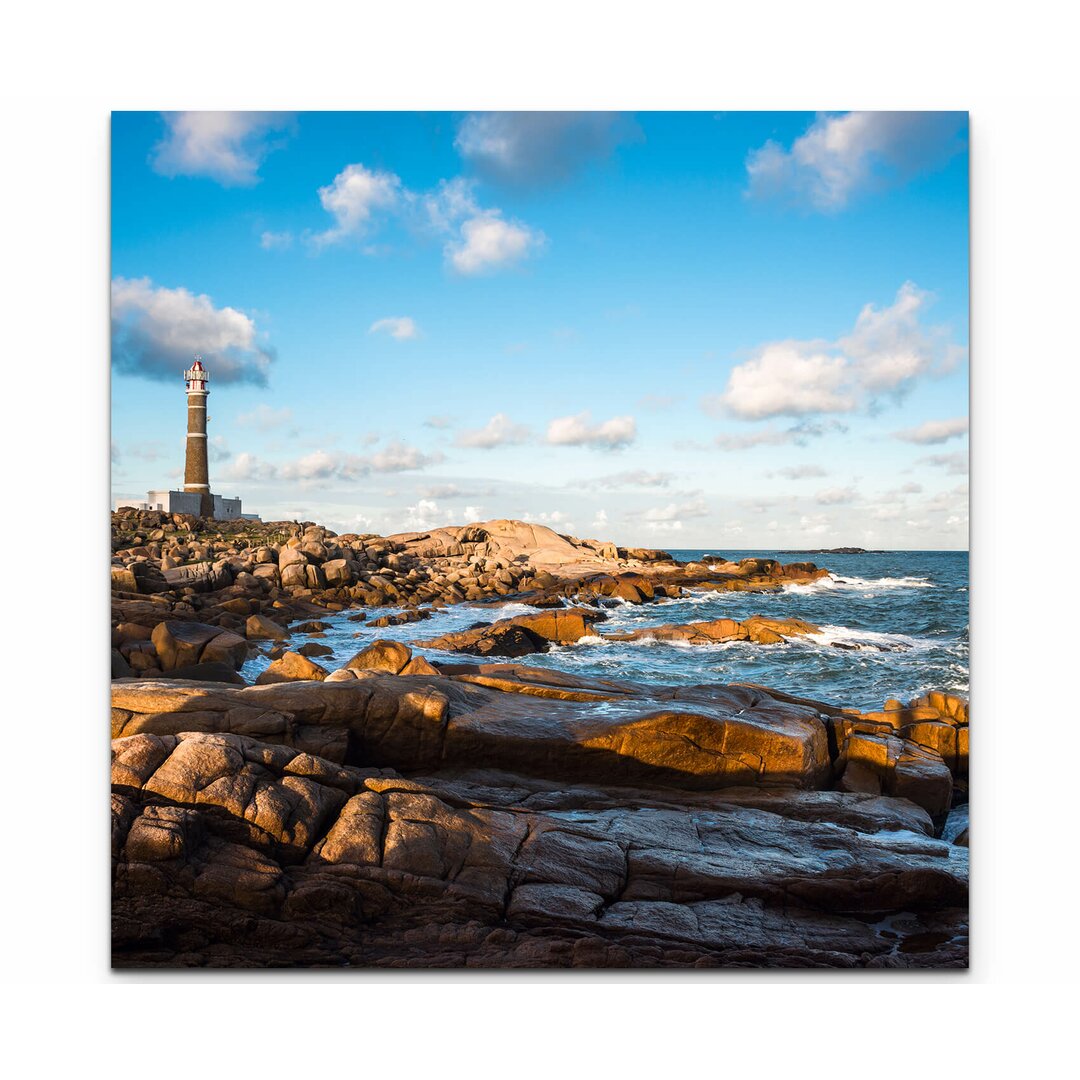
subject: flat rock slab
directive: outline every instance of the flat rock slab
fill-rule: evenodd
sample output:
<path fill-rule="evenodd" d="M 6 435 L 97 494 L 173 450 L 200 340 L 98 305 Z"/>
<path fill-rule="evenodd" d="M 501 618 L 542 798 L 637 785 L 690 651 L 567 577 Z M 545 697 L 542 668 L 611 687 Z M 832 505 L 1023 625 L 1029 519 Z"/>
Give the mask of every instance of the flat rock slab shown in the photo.
<path fill-rule="evenodd" d="M 750 785 L 820 788 L 828 779 L 831 766 L 826 728 L 813 708 L 781 702 L 754 688 L 697 687 L 684 689 L 628 687 L 623 694 L 580 692 L 558 697 L 545 696 L 550 686 L 513 678 L 477 686 L 445 676 L 392 676 L 360 672 L 361 677 L 344 681 L 290 682 L 237 689 L 157 681 L 116 683 L 114 687 L 114 737 L 138 733 L 175 734 L 187 730 L 225 732 L 234 730 L 341 758 L 330 746 L 334 729 L 357 762 L 409 770 L 482 765 L 550 777 L 700 789 Z M 525 692 L 539 684 L 543 697 Z"/>
<path fill-rule="evenodd" d="M 140 736 L 118 739 L 114 745 L 114 963 L 119 966 L 231 965 L 332 964 L 411 966 L 693 966 L 702 964 L 830 967 L 963 965 L 966 961 L 967 849 L 879 824 L 910 820 L 910 804 L 880 799 L 870 828 L 855 827 L 867 797 L 834 793 L 809 820 L 743 803 L 762 794 L 690 795 L 690 805 L 653 804 L 647 792 L 551 785 L 511 774 L 402 777 L 339 765 L 312 755 L 234 735 Z M 775 810 L 804 798 L 793 792 L 773 797 Z"/>

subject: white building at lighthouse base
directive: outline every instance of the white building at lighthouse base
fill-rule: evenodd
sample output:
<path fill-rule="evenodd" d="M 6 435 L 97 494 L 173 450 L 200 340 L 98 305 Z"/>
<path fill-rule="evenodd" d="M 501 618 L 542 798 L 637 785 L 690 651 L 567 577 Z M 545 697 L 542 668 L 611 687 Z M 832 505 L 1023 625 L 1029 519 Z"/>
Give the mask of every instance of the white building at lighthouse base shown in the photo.
<path fill-rule="evenodd" d="M 168 490 L 153 490 L 148 492 L 146 501 L 122 499 L 116 501 L 112 509 L 133 508 L 148 511 L 159 511 L 167 513 L 199 515 L 201 495 L 197 492 L 191 492 Z M 213 504 L 213 519 L 218 520 L 262 520 L 258 515 L 242 513 L 241 498 L 226 498 L 217 494 L 212 494 Z"/>

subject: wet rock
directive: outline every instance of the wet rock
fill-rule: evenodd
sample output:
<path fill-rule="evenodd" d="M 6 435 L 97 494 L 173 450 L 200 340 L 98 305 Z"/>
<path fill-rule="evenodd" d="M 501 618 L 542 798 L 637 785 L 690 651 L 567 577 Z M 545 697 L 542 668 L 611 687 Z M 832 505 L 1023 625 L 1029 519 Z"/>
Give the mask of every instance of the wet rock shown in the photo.
<path fill-rule="evenodd" d="M 333 655 L 333 651 L 330 647 L 314 642 L 309 642 L 294 650 L 301 655 L 307 657 L 329 656 Z"/>
<path fill-rule="evenodd" d="M 515 657 L 546 651 L 551 644 L 569 644 L 593 633 L 595 622 L 602 618 L 601 614 L 581 609 L 562 609 L 554 611 L 513 617 L 465 631 L 449 633 L 434 639 L 414 641 L 415 645 L 450 652 L 464 652 L 476 654 Z"/>

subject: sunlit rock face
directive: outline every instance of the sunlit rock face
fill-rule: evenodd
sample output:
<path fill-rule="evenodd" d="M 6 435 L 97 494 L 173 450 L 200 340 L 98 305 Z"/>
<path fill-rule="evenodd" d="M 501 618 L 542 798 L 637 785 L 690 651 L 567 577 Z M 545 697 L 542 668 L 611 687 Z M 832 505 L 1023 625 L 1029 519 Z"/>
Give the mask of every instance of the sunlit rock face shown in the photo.
<path fill-rule="evenodd" d="M 119 966 L 385 965 L 390 966 L 952 966 L 966 964 L 967 848 L 937 838 L 959 763 L 906 736 L 933 722 L 967 730 L 964 703 L 941 695 L 884 711 L 886 720 L 748 686 L 647 687 L 507 664 L 460 663 L 411 674 L 412 655 L 401 646 L 369 649 L 323 681 L 288 681 L 244 688 L 167 680 L 114 684 L 114 963 Z"/>

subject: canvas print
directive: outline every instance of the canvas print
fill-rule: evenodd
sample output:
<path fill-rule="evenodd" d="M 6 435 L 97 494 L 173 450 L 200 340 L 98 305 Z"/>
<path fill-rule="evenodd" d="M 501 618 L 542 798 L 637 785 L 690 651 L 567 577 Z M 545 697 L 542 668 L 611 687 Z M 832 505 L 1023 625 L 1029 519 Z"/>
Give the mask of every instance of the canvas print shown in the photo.
<path fill-rule="evenodd" d="M 115 968 L 956 968 L 968 965 L 968 121 L 956 112 L 271 112 L 116 112 L 112 119 L 111 295 L 112 961 Z"/>

